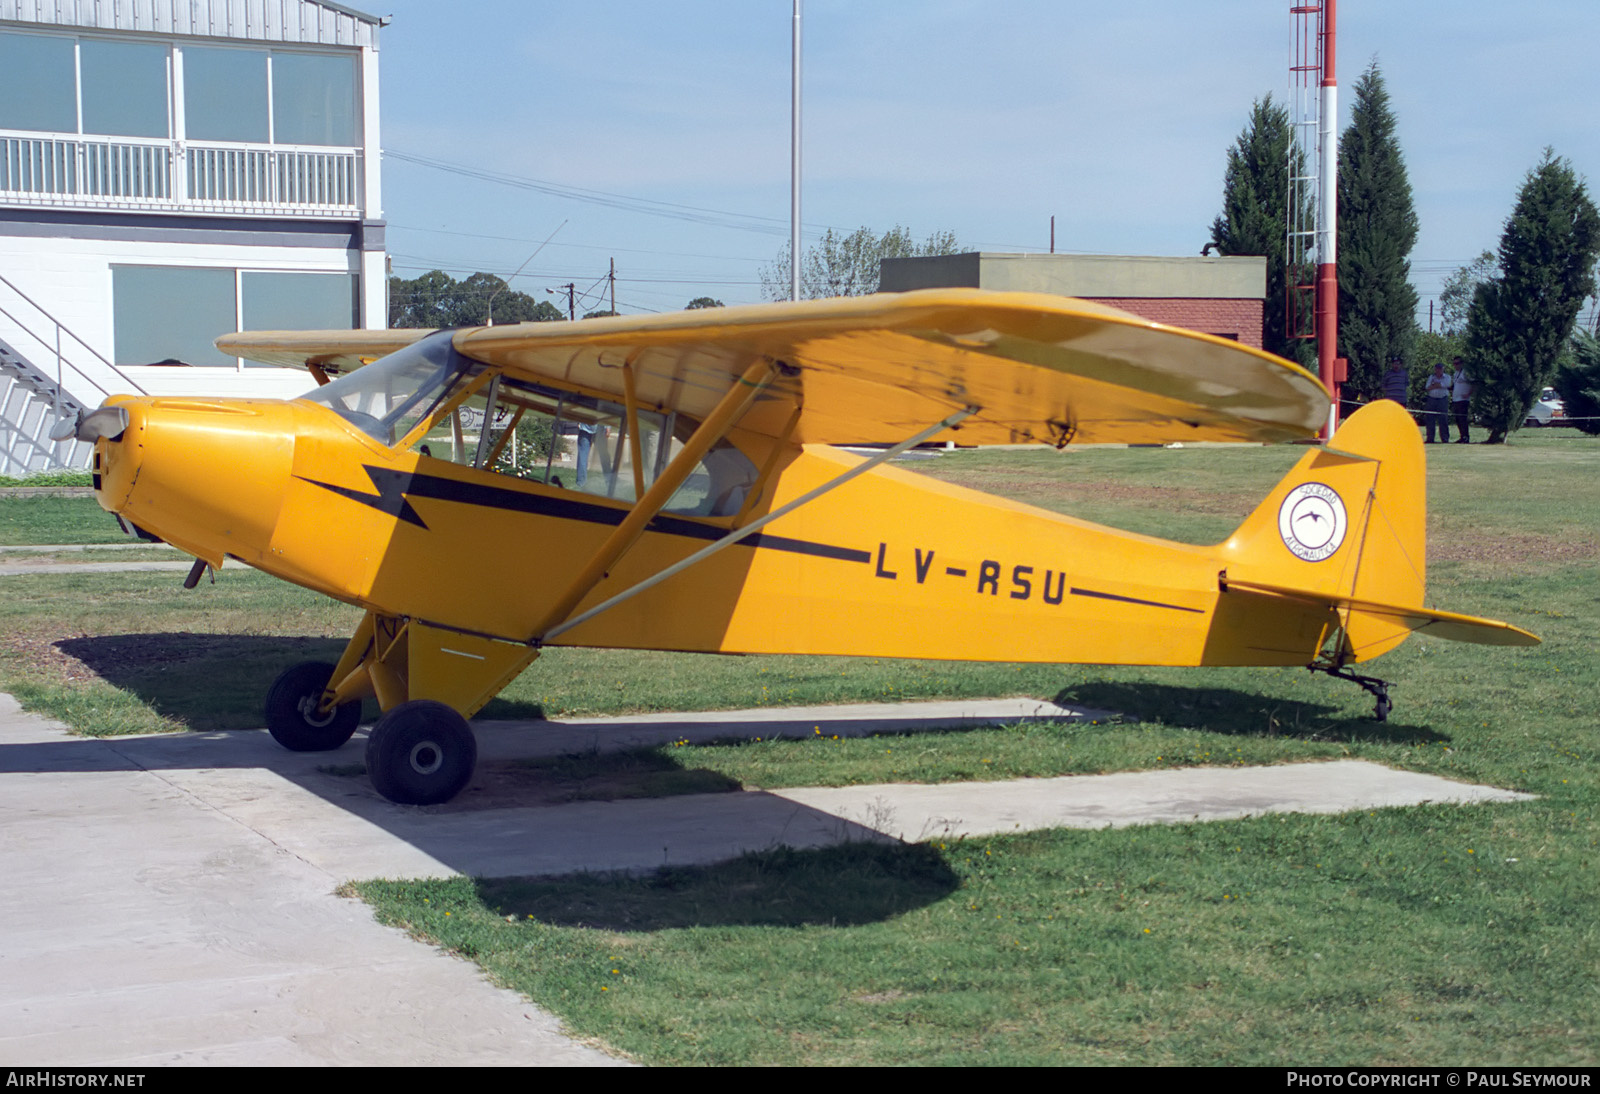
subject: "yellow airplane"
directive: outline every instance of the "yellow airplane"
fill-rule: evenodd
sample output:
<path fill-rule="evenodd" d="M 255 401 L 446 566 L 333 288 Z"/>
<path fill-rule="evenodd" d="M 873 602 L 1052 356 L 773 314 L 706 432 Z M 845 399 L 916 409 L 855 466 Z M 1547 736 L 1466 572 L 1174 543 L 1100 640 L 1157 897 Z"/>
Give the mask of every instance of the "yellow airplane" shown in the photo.
<path fill-rule="evenodd" d="M 1311 441 L 1326 416 L 1327 396 L 1315 377 L 1291 363 L 1233 342 L 1157 324 L 1099 305 L 1050 295 L 935 291 L 480 329 L 237 333 L 217 340 L 224 353 L 310 370 L 319 385 L 297 401 L 115 397 L 74 424 L 77 438 L 96 441 L 92 467 L 99 503 L 139 530 L 196 556 L 188 585 L 229 557 L 367 610 L 338 663 L 294 665 L 268 689 L 265 715 L 272 735 L 291 750 L 337 749 L 356 729 L 362 698 L 375 696 L 383 712 L 366 745 L 373 785 L 397 803 L 441 803 L 471 778 L 477 749 L 467 720 L 550 645 L 1035 662 L 1176 665 L 1304 665 L 1360 683 L 1389 711 L 1386 684 L 1346 670 L 1396 647 L 1412 631 L 1486 644 L 1531 645 L 1539 639 L 1510 625 L 1425 608 L 1425 462 L 1415 426 L 1400 406 L 1378 402 L 1350 417 L 1332 445 L 1308 451 L 1234 535 L 1213 546 L 1191 546 L 1103 527 L 918 476 L 887 462 L 918 443 Z M 886 445 L 869 457 L 833 446 Z"/>

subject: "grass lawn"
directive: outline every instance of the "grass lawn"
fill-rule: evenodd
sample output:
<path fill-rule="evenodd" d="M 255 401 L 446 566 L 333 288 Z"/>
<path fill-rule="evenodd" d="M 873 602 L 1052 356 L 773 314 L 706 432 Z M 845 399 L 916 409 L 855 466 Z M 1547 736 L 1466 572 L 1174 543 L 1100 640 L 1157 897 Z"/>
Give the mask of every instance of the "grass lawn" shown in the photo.
<path fill-rule="evenodd" d="M 1397 707 L 1386 725 L 1371 722 L 1364 692 L 1299 670 L 1173 670 L 675 655 L 553 649 L 486 711 L 483 717 L 771 705 L 928 696 L 1029 695 L 1124 711 L 1139 721 L 1109 726 L 1040 726 L 861 740 L 766 741 L 665 749 L 655 762 L 752 786 L 972 779 L 1348 756 L 1536 793 L 1540 800 L 1514 805 L 1415 808 L 1329 817 L 1272 817 L 1197 826 L 1050 833 L 891 848 L 857 845 L 816 852 L 773 851 L 719 867 L 632 878 L 365 883 L 355 888 L 386 919 L 475 960 L 588 1035 L 651 1063 L 1595 1063 L 1600 1056 L 1600 819 L 1600 738 L 1594 716 L 1600 612 L 1600 440 L 1526 430 L 1505 447 L 1434 446 L 1430 451 L 1430 594 L 1436 606 L 1506 619 L 1543 635 L 1544 646 L 1513 651 L 1413 639 L 1370 669 L 1391 680 Z M 188 594 L 175 574 L 0 577 L 0 688 L 88 733 L 258 724 L 261 691 L 285 663 L 335 653 L 357 613 L 253 573 L 228 573 Z M 916 470 L 1136 530 L 1204 542 L 1224 536 L 1299 454 L 1297 449 L 1246 448 L 959 453 L 912 465 Z M 0 499 L 0 542 L 98 542 L 121 539 L 113 521 L 80 499 Z"/>

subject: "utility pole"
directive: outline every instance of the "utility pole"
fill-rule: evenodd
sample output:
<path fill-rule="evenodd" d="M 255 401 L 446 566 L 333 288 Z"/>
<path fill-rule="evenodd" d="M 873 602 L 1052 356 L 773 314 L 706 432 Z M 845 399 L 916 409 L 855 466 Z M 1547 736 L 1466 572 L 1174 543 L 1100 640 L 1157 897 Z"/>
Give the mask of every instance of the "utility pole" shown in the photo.
<path fill-rule="evenodd" d="M 801 82 L 802 0 L 793 0 L 792 49 L 791 178 L 790 284 L 791 300 L 798 301 L 800 297 L 801 173 Z"/>
<path fill-rule="evenodd" d="M 610 292 L 610 304 L 609 309 L 614 315 L 616 311 L 615 286 L 615 263 L 614 257 L 610 259 L 610 263 L 608 276 Z"/>
<path fill-rule="evenodd" d="M 546 289 L 547 293 L 557 294 L 559 290 L 565 290 L 568 298 L 568 306 L 569 320 L 575 320 L 575 284 L 570 282 L 552 289 Z"/>

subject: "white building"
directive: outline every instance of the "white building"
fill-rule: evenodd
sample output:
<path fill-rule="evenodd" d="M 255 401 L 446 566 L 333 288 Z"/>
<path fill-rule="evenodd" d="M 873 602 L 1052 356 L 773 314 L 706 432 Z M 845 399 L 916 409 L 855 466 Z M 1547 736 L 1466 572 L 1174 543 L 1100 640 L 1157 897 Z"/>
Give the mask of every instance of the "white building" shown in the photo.
<path fill-rule="evenodd" d="M 384 328 L 387 319 L 384 235 L 380 196 L 377 18 L 325 0 L 0 0 L 0 434 L 0 475 L 84 462 L 88 446 L 47 441 L 59 409 L 72 414 L 116 393 L 291 396 L 310 386 L 304 373 L 250 367 L 216 352 L 211 340 L 235 329 Z"/>

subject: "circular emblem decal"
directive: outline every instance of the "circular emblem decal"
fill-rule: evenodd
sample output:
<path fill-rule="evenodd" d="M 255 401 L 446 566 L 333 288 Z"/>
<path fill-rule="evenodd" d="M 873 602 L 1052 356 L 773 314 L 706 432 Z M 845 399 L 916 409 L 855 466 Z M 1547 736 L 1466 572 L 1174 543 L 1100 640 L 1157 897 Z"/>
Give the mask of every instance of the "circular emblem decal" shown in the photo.
<path fill-rule="evenodd" d="M 1278 521 L 1281 538 L 1290 551 L 1300 559 L 1311 562 L 1322 561 L 1336 552 L 1343 542 L 1347 525 L 1346 511 L 1342 500 L 1334 490 L 1319 483 L 1304 483 L 1291 491 L 1282 503 Z"/>

